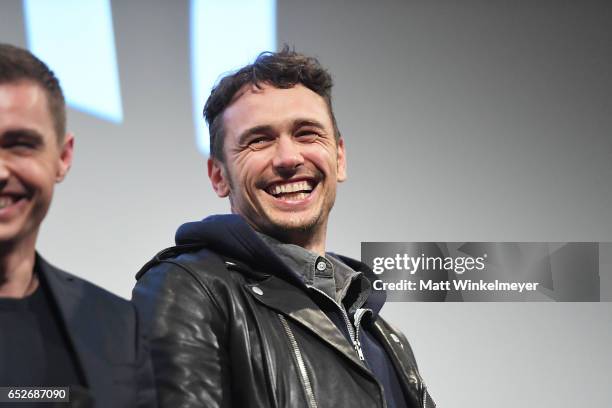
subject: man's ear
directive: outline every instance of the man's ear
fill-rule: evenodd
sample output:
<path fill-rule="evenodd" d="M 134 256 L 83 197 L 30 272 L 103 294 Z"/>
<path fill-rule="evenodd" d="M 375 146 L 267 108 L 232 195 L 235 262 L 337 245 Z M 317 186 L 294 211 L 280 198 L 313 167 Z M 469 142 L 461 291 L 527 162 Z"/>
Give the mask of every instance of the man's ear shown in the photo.
<path fill-rule="evenodd" d="M 225 166 L 218 159 L 214 158 L 209 158 L 207 163 L 208 169 L 208 175 L 214 190 L 219 197 L 223 198 L 228 196 L 230 192 L 229 183 L 225 169 Z"/>
<path fill-rule="evenodd" d="M 347 169 L 346 154 L 344 142 L 344 138 L 340 137 L 337 143 L 337 182 L 344 182 L 347 178 Z"/>
<path fill-rule="evenodd" d="M 74 141 L 74 137 L 72 133 L 67 133 L 65 136 L 61 146 L 59 146 L 60 152 L 58 159 L 58 165 L 56 175 L 56 183 L 60 183 L 64 179 L 71 167 L 73 158 Z"/>

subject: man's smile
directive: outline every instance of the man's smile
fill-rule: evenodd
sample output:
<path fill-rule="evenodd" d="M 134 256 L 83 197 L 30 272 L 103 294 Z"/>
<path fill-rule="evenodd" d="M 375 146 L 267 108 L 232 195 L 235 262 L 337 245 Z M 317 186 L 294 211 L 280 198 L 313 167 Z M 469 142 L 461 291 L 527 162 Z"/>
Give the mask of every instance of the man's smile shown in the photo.
<path fill-rule="evenodd" d="M 28 197 L 24 194 L 0 193 L 0 220 L 8 221 L 19 209 L 21 207 L 25 204 Z"/>
<path fill-rule="evenodd" d="M 281 199 L 287 201 L 294 201 L 303 200 L 307 198 L 319 183 L 311 179 L 303 179 L 301 180 L 290 180 L 272 183 L 265 190 L 267 193 L 278 199 Z"/>
<path fill-rule="evenodd" d="M 15 204 L 21 200 L 27 198 L 27 194 L 23 193 L 11 192 L 0 192 L 0 209 L 2 209 L 6 208 Z"/>

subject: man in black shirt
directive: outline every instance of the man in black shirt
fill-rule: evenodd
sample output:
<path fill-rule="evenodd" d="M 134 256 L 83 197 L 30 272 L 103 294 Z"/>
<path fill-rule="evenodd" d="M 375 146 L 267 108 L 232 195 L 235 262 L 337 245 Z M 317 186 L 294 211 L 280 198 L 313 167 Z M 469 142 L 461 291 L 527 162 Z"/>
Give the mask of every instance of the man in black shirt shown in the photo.
<path fill-rule="evenodd" d="M 0 43 L 0 387 L 57 386 L 70 387 L 70 406 L 122 407 L 155 406 L 148 355 L 137 331 L 138 321 L 135 309 L 130 303 L 94 285 L 51 266 L 35 250 L 38 231 L 50 205 L 55 184 L 63 180 L 71 166 L 74 140 L 66 130 L 65 102 L 58 80 L 45 64 L 25 50 Z"/>

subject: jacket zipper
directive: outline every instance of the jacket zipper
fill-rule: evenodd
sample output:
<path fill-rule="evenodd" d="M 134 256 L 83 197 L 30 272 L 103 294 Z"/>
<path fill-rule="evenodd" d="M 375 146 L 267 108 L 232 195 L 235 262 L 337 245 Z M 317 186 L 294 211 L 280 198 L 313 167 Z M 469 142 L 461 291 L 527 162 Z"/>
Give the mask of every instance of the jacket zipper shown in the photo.
<path fill-rule="evenodd" d="M 308 287 L 320 293 L 329 299 L 337 306 L 341 313 L 344 319 L 347 329 L 355 350 L 360 360 L 365 363 L 365 360 L 361 346 L 357 336 L 359 331 L 360 322 L 362 317 L 367 311 L 372 311 L 369 309 L 357 309 L 355 316 L 355 325 L 357 333 L 354 331 L 347 313 L 343 307 L 339 305 L 336 301 L 324 292 L 313 286 L 308 285 Z M 384 398 L 384 392 L 381 384 L 375 379 L 374 379 L 378 386 L 380 390 L 382 396 L 382 404 L 383 408 L 386 408 L 387 406 L 386 400 Z"/>
<path fill-rule="evenodd" d="M 340 311 L 342 315 L 350 337 L 351 341 L 360 361 L 365 361 L 362 349 L 358 337 L 356 337 L 355 332 L 349 318 L 347 313 L 344 308 L 339 305 L 336 301 L 327 294 L 319 289 L 313 286 L 308 286 L 312 289 L 320 293 L 332 301 L 337 307 Z M 359 322 L 357 319 L 357 312 L 355 315 L 356 325 L 357 329 L 359 326 Z M 360 310 L 367 310 L 365 309 L 357 309 Z M 359 319 L 362 318 L 360 314 Z"/>
<path fill-rule="evenodd" d="M 278 314 L 279 318 L 287 336 L 296 360 L 302 381 L 303 386 L 309 408 L 317 408 L 317 404 L 307 370 L 300 350 L 294 335 L 287 321 L 283 315 Z"/>
<path fill-rule="evenodd" d="M 370 311 L 372 310 L 368 309 L 359 308 L 355 313 L 354 319 L 355 323 L 355 339 L 356 349 L 362 361 L 365 361 L 361 347 L 361 344 L 359 338 L 359 333 L 361 320 L 364 315 L 368 312 L 372 312 Z"/>

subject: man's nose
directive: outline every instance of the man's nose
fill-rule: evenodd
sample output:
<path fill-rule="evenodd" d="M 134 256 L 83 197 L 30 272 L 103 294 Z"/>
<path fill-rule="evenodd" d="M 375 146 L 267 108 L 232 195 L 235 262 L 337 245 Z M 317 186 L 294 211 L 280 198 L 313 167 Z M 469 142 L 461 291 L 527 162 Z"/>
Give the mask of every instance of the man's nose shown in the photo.
<path fill-rule="evenodd" d="M 290 136 L 280 136 L 277 141 L 276 146 L 275 155 L 273 159 L 273 164 L 274 168 L 283 171 L 292 171 L 304 163 L 304 162 L 299 143 Z"/>

